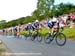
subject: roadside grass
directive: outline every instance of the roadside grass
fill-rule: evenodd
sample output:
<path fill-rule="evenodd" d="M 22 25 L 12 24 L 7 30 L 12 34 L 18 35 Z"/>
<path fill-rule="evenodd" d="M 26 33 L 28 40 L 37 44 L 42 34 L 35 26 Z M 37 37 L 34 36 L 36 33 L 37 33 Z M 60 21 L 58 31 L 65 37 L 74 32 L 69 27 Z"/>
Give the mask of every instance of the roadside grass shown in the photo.
<path fill-rule="evenodd" d="M 75 40 L 75 28 L 65 28 L 63 31 L 64 34 L 66 35 L 67 39 Z M 43 28 L 39 33 L 42 35 L 40 36 L 44 36 L 48 33 L 49 33 L 50 30 L 49 29 L 45 29 Z M 21 34 L 24 35 L 28 32 L 22 31 L 21 30 Z"/>
<path fill-rule="evenodd" d="M 10 52 L 10 51 L 5 45 L 3 42 L 1 43 L 0 44 L 0 56 L 14 56 L 12 55 L 7 55 L 5 54 Z"/>
<path fill-rule="evenodd" d="M 66 35 L 67 39 L 75 40 L 75 28 L 67 28 L 65 29 L 64 29 L 63 33 Z"/>
<path fill-rule="evenodd" d="M 0 46 L 0 56 L 2 56 L 2 52 L 3 53 L 7 51 L 3 43 L 1 43 Z"/>

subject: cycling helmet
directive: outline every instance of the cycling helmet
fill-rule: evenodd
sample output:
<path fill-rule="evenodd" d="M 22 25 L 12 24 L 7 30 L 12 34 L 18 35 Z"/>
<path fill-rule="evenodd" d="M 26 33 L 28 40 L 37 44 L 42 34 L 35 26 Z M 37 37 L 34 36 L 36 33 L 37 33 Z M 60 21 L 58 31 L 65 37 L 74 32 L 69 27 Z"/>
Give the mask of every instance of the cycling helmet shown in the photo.
<path fill-rule="evenodd" d="M 35 22 L 39 22 L 37 19 Z"/>

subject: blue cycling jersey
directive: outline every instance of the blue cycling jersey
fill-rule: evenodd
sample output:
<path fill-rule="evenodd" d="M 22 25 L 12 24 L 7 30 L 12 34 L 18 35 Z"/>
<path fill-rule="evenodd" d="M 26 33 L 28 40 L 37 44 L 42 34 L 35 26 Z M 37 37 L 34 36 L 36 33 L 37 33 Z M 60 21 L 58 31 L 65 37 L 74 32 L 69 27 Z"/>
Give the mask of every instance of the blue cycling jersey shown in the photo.
<path fill-rule="evenodd" d="M 56 20 L 54 17 L 53 19 L 51 19 L 48 23 L 48 27 L 52 28 L 55 24 Z"/>
<path fill-rule="evenodd" d="M 39 25 L 40 24 L 34 23 L 31 25 L 35 28 L 37 28 Z"/>
<path fill-rule="evenodd" d="M 48 27 L 52 28 L 54 26 L 54 22 L 48 22 Z"/>
<path fill-rule="evenodd" d="M 25 29 L 26 31 L 30 30 L 34 30 L 34 27 L 32 26 L 26 26 Z"/>
<path fill-rule="evenodd" d="M 17 32 L 17 27 L 16 28 L 15 26 L 13 30 Z"/>

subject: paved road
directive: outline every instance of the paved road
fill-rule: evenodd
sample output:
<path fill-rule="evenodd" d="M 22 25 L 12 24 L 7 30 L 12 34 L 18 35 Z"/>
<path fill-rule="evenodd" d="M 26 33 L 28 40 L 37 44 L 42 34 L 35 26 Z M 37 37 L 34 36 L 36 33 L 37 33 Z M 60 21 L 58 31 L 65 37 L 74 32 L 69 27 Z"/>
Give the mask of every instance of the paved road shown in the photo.
<path fill-rule="evenodd" d="M 35 55 L 34 54 L 30 55 L 32 54 L 28 55 L 22 55 L 24 54 L 20 55 L 17 56 L 23 56 L 21 55 L 25 56 L 75 56 L 75 41 L 67 41 L 66 45 L 61 47 L 62 46 L 58 46 L 55 42 L 54 40 L 50 45 L 49 43 L 49 45 L 44 43 L 44 42 L 39 43 L 36 41 L 33 42 L 28 39 L 28 40 L 23 39 L 11 38 L 10 38 L 6 36 L 0 36 L 0 38 L 4 43 L 6 46 L 6 47 L 10 48 L 8 49 L 12 51 L 10 52 L 19 53 L 35 53 Z"/>

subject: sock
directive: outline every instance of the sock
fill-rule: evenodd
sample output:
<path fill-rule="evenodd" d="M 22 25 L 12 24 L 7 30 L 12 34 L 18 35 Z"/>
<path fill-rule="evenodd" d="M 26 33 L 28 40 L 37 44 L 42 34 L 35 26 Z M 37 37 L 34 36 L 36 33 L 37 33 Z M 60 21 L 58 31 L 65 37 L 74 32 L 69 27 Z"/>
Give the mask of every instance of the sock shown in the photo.
<path fill-rule="evenodd" d="M 53 33 L 51 33 L 51 36 L 53 36 Z"/>
<path fill-rule="evenodd" d="M 53 33 L 51 33 L 50 41 L 54 40 L 53 39 Z"/>

